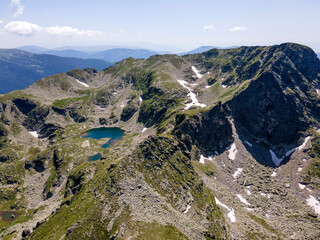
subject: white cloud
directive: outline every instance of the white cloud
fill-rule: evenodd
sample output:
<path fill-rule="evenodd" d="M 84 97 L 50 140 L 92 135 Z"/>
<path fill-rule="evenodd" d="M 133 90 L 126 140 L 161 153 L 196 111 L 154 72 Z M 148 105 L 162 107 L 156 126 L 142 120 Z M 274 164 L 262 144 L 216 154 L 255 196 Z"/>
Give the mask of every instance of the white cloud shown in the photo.
<path fill-rule="evenodd" d="M 212 25 L 207 25 L 209 26 L 204 26 L 203 29 L 207 31 L 215 29 L 214 28 L 214 26 Z"/>
<path fill-rule="evenodd" d="M 4 23 L 4 20 L 0 20 L 0 25 Z"/>
<path fill-rule="evenodd" d="M 23 21 L 13 21 L 5 25 L 4 29 L 6 32 L 22 36 L 32 36 L 37 34 L 42 31 L 42 28 L 39 26 L 38 25 Z"/>
<path fill-rule="evenodd" d="M 11 0 L 10 5 L 11 8 L 15 8 L 16 10 L 14 16 L 15 17 L 17 17 L 23 14 L 24 10 L 24 6 L 22 5 L 20 0 Z"/>
<path fill-rule="evenodd" d="M 230 31 L 242 31 L 248 29 L 245 27 L 234 27 L 230 29 L 228 30 Z"/>
<path fill-rule="evenodd" d="M 46 29 L 47 33 L 51 34 L 51 35 L 70 36 L 90 36 L 102 34 L 100 31 L 82 30 L 76 29 L 78 28 L 74 28 L 67 26 L 53 26 L 51 27 L 47 27 Z"/>

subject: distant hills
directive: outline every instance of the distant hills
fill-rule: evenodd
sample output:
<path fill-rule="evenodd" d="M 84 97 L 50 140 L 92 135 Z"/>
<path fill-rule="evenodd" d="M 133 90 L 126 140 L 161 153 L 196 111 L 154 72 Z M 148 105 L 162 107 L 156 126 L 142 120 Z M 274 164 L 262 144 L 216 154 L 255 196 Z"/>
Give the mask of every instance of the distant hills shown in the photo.
<path fill-rule="evenodd" d="M 35 46 L 24 46 L 17 49 L 37 54 L 49 54 L 58 56 L 63 57 L 73 57 L 87 59 L 100 59 L 105 61 L 114 63 L 122 60 L 129 57 L 132 57 L 136 59 L 141 58 L 148 58 L 153 55 L 158 54 L 169 53 L 167 52 L 162 52 L 144 49 L 117 48 L 107 49 L 106 50 L 93 52 L 81 51 L 74 49 L 67 49 L 63 48 L 57 49 L 48 49 Z"/>
<path fill-rule="evenodd" d="M 45 54 L 36 54 L 14 49 L 0 49 L 0 92 L 1 94 L 26 87 L 38 80 L 45 77 L 58 73 L 69 71 L 76 68 L 84 69 L 85 68 L 93 68 L 99 70 L 106 68 L 113 64 L 99 59 L 87 59 L 63 57 Z"/>

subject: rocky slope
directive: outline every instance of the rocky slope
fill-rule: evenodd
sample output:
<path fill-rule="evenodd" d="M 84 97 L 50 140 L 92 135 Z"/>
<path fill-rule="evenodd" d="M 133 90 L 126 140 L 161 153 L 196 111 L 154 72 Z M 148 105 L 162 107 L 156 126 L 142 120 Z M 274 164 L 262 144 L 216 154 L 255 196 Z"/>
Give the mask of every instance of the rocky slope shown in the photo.
<path fill-rule="evenodd" d="M 0 236 L 4 239 L 256 239 L 316 239 L 320 237 L 319 145 L 320 61 L 310 48 L 291 43 L 267 47 L 243 47 L 225 50 L 213 49 L 204 53 L 182 56 L 171 55 L 153 56 L 146 60 L 128 58 L 101 72 L 92 69 L 76 70 L 42 79 L 25 89 L 1 96 L 0 101 L 1 120 L 0 129 L 1 143 L 0 171 L 1 185 L 0 202 L 2 211 L 10 211 L 17 216 L 8 221 L 0 221 Z M 88 130 L 99 126 L 120 127 L 126 131 L 124 138 L 112 146 L 105 149 L 100 147 L 106 140 L 94 140 L 80 137 Z M 87 157 L 100 152 L 102 159 L 95 161 L 88 161 Z"/>

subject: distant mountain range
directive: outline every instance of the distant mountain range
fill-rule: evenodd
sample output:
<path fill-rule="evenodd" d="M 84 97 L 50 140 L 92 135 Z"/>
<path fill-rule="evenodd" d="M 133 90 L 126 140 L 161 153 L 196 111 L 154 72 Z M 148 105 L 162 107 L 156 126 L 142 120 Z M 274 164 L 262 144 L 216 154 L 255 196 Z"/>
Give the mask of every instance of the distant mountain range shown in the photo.
<path fill-rule="evenodd" d="M 42 78 L 58 73 L 69 71 L 76 68 L 84 69 L 85 68 L 93 68 L 99 70 L 106 68 L 113 64 L 99 59 L 86 59 L 65 57 L 43 54 L 36 54 L 14 49 L 0 49 L 0 93 L 6 93 L 15 90 L 24 88 Z"/>
<path fill-rule="evenodd" d="M 24 46 L 17 49 L 37 54 L 49 54 L 58 56 L 63 57 L 73 57 L 87 59 L 100 59 L 105 61 L 114 63 L 122 60 L 129 57 L 132 57 L 136 59 L 143 58 L 148 58 L 153 55 L 167 53 L 169 52 L 162 52 L 144 49 L 117 48 L 108 49 L 101 51 L 94 52 L 80 51 L 72 48 L 68 49 L 63 48 L 57 49 L 48 49 L 35 46 Z"/>

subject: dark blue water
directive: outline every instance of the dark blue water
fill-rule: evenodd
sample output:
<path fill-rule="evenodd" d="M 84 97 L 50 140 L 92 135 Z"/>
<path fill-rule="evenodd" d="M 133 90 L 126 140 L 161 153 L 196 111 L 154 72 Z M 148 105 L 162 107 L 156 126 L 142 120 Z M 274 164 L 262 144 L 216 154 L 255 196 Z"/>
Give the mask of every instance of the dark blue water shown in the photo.
<path fill-rule="evenodd" d="M 106 138 L 110 138 L 106 143 L 102 145 L 102 149 L 103 147 L 104 149 L 114 145 L 115 144 L 122 139 L 125 134 L 125 131 L 120 128 L 112 127 L 102 127 L 100 128 L 96 128 L 89 130 L 83 138 L 88 138 L 97 139 L 95 140 Z M 88 157 L 88 161 L 95 161 L 101 159 L 102 155 L 99 153 Z"/>
<path fill-rule="evenodd" d="M 96 161 L 101 159 L 102 158 L 102 154 L 100 153 L 98 153 L 94 155 L 88 157 L 88 161 Z"/>

